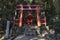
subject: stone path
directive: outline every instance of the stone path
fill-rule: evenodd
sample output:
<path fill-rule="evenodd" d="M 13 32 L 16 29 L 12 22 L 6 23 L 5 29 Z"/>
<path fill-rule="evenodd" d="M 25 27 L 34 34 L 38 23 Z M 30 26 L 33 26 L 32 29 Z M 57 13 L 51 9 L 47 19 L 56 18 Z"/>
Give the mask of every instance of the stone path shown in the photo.
<path fill-rule="evenodd" d="M 46 34 L 43 38 L 40 33 L 39 37 L 36 33 L 35 29 L 33 30 L 29 27 L 25 27 L 24 35 L 20 35 L 13 39 L 14 40 L 60 40 L 60 35 L 59 37 L 60 33 L 59 35 L 55 34 L 57 35 L 53 34 Z M 10 38 L 10 40 L 11 40 L 11 39 Z"/>
<path fill-rule="evenodd" d="M 56 35 L 58 36 L 50 35 L 51 36 L 48 35 L 44 37 L 36 36 L 30 36 L 20 35 L 13 40 L 60 40 L 60 36 Z"/>

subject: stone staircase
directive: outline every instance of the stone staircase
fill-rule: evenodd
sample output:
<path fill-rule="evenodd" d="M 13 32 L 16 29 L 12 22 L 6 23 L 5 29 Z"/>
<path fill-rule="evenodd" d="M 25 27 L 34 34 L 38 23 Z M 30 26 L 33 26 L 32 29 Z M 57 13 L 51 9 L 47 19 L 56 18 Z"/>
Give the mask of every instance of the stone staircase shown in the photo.
<path fill-rule="evenodd" d="M 31 26 L 26 26 L 25 29 L 24 34 L 27 36 L 36 36 L 37 34 L 37 32 L 35 28 L 31 28 Z"/>
<path fill-rule="evenodd" d="M 36 29 L 38 29 L 34 26 L 25 26 L 23 27 L 24 31 L 24 34 L 23 35 L 19 35 L 14 38 L 13 40 L 56 40 L 55 36 L 56 37 L 54 34 L 46 34 L 43 38 L 40 34 L 38 37 L 37 33 Z M 20 30 L 17 32 L 18 33 Z M 18 29 L 18 28 L 17 27 L 17 29 Z M 19 27 L 19 29 L 20 29 L 20 28 Z M 11 39 L 10 38 L 10 40 L 11 40 Z M 58 40 L 59 40 L 59 39 L 58 38 Z"/>

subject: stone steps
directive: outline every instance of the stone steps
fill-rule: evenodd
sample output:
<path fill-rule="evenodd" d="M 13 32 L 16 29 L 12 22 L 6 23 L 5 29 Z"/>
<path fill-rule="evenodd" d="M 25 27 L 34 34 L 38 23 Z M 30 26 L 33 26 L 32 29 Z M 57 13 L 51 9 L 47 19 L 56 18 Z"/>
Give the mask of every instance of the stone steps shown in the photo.
<path fill-rule="evenodd" d="M 32 27 L 25 27 L 25 31 L 24 34 L 27 35 L 33 36 L 34 34 L 36 37 L 36 30 L 31 28 Z"/>

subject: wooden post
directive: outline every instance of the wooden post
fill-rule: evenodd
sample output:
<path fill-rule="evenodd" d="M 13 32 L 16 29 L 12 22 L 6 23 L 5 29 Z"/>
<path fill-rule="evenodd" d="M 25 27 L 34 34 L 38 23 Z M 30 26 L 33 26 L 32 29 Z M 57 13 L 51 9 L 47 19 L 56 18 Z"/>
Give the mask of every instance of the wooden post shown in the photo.
<path fill-rule="evenodd" d="M 19 27 L 23 26 L 22 25 L 22 21 L 23 13 L 23 5 L 21 4 L 20 16 L 19 23 Z"/>
<path fill-rule="evenodd" d="M 43 12 L 42 15 L 44 18 L 40 21 L 44 21 L 40 23 L 42 24 L 41 25 L 47 26 L 46 25 L 46 19 L 45 12 Z"/>
<path fill-rule="evenodd" d="M 41 24 L 39 14 L 40 10 L 38 9 L 40 9 L 37 5 L 36 9 L 37 17 L 37 25 L 40 26 L 41 26 Z"/>
<path fill-rule="evenodd" d="M 10 25 L 10 21 L 7 21 L 6 29 L 6 33 L 5 37 L 8 38 L 9 36 L 9 31 Z"/>

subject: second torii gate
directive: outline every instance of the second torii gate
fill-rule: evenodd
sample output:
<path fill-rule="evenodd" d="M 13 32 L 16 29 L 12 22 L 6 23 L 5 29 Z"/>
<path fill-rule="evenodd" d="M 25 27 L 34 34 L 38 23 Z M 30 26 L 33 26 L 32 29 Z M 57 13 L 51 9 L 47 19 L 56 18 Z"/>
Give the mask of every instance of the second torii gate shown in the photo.
<path fill-rule="evenodd" d="M 36 10 L 36 14 L 37 18 L 36 16 L 37 20 L 36 19 L 37 23 L 37 26 L 41 26 L 43 23 L 46 27 L 46 17 L 45 17 L 43 21 L 45 21 L 45 22 L 41 23 L 40 16 L 39 17 L 40 9 L 41 11 L 40 5 L 25 5 L 19 4 L 21 5 L 16 5 L 20 7 L 15 9 L 20 11 L 20 16 L 18 25 L 19 25 L 20 28 L 22 25 L 23 20 L 22 22 L 23 12 L 23 10 Z M 24 8 L 24 6 L 27 6 L 29 8 Z M 31 7 L 35 7 L 36 8 L 31 8 Z"/>

